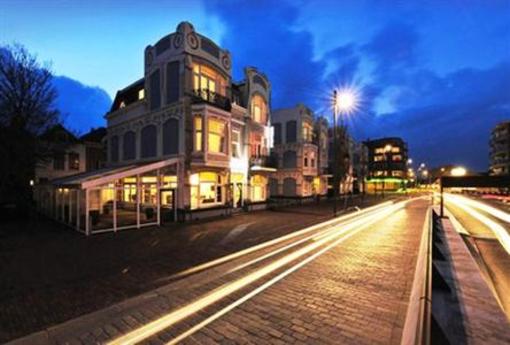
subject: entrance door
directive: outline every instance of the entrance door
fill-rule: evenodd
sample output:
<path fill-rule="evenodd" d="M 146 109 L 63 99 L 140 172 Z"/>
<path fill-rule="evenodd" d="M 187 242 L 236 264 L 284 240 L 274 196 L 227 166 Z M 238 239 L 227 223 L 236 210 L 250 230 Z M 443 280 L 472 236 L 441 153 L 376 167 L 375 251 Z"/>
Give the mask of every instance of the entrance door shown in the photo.
<path fill-rule="evenodd" d="M 160 192 L 161 217 L 161 223 L 163 224 L 167 222 L 173 222 L 175 219 L 174 215 L 175 203 L 175 189 L 161 189 Z"/>
<path fill-rule="evenodd" d="M 233 194 L 233 208 L 240 208 L 242 207 L 243 193 L 243 184 L 241 183 L 232 183 L 232 186 L 231 186 Z"/>

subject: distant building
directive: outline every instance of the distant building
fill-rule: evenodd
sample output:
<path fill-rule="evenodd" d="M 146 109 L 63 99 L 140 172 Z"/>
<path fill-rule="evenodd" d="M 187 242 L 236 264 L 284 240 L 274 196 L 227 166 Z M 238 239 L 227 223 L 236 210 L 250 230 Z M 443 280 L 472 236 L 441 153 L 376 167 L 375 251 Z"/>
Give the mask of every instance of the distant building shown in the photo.
<path fill-rule="evenodd" d="M 368 149 L 368 173 L 366 187 L 368 192 L 374 192 L 381 190 L 395 191 L 405 187 L 407 182 L 407 169 L 408 153 L 407 144 L 401 138 L 395 137 L 389 137 L 366 141 L 365 144 Z"/>
<path fill-rule="evenodd" d="M 48 158 L 44 161 L 39 163 L 35 172 L 35 183 L 45 183 L 51 180 L 89 171 L 97 170 L 103 167 L 105 163 L 105 152 L 103 140 L 106 135 L 106 128 L 93 129 L 88 133 L 80 137 L 78 137 L 63 126 L 59 124 L 49 129 L 41 135 L 41 149 L 47 151 Z"/>
<path fill-rule="evenodd" d="M 510 175 L 510 121 L 506 121 L 498 124 L 492 131 L 490 141 L 490 167 L 489 171 L 491 175 Z"/>
<path fill-rule="evenodd" d="M 271 174 L 270 183 L 270 193 L 272 197 L 308 197 L 327 194 L 327 178 L 325 174 L 327 166 L 327 122 L 321 118 L 316 120 L 311 110 L 303 104 L 299 104 L 291 108 L 281 109 L 273 112 L 272 116 L 274 135 L 274 147 L 272 153 L 272 159 L 276 163 L 277 171 Z"/>

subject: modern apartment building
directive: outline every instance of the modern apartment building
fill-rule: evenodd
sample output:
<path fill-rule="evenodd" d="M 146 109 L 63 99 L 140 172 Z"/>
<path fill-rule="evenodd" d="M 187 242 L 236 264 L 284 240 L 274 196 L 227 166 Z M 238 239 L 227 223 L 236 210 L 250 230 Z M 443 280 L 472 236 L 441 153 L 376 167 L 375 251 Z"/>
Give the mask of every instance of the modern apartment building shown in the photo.
<path fill-rule="evenodd" d="M 498 124 L 492 131 L 490 141 L 490 166 L 489 171 L 491 175 L 510 175 L 510 121 L 506 121 Z"/>
<path fill-rule="evenodd" d="M 407 144 L 401 138 L 395 137 L 389 137 L 366 141 L 365 144 L 368 149 L 368 174 L 366 184 L 367 192 L 375 192 L 381 190 L 394 191 L 406 187 L 407 179 L 407 169 L 408 153 Z"/>
<path fill-rule="evenodd" d="M 272 117 L 274 133 L 274 148 L 271 156 L 276 165 L 278 170 L 271 175 L 270 182 L 270 192 L 272 197 L 285 197 L 300 198 L 327 194 L 327 181 L 326 172 L 328 161 L 327 156 L 328 152 L 327 141 L 327 122 L 324 118 L 315 119 L 311 110 L 303 104 L 299 104 L 291 108 L 281 109 L 273 112 Z"/>
<path fill-rule="evenodd" d="M 144 54 L 144 76 L 117 93 L 111 109 L 107 116 L 108 167 L 98 173 L 77 175 L 69 178 L 53 181 L 54 191 L 48 191 L 53 204 L 46 204 L 46 211 L 80 231 L 91 233 L 160 224 L 166 220 L 193 219 L 229 213 L 242 207 L 246 208 L 263 207 L 269 195 L 268 188 L 269 174 L 275 170 L 267 165 L 272 139 L 270 106 L 271 84 L 265 75 L 253 67 L 245 68 L 245 81 L 234 83 L 231 76 L 232 58 L 229 52 L 195 31 L 191 23 L 183 22 L 178 25 L 176 31 L 162 38 L 153 45 L 146 46 Z"/>

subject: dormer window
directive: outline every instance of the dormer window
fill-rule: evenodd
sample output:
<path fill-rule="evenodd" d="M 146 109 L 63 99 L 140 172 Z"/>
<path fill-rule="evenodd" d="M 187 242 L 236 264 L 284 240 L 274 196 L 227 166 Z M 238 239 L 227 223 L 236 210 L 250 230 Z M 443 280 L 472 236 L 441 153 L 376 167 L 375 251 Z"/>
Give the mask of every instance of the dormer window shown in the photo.
<path fill-rule="evenodd" d="M 257 94 L 252 97 L 251 106 L 251 111 L 252 119 L 256 122 L 263 124 L 267 123 L 267 107 L 266 102 L 262 96 L 258 94 Z"/>
<path fill-rule="evenodd" d="M 125 107 L 126 107 L 126 105 L 124 101 L 122 101 L 119 106 L 119 109 L 121 109 Z"/>
<path fill-rule="evenodd" d="M 138 100 L 141 100 L 145 98 L 145 94 L 144 89 L 140 89 L 138 92 Z"/>

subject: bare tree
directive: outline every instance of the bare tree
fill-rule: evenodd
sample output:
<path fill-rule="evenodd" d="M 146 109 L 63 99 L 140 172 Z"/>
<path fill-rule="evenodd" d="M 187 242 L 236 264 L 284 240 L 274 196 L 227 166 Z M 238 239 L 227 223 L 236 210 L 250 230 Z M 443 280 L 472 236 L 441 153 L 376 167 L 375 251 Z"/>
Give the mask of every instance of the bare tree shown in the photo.
<path fill-rule="evenodd" d="M 16 199 L 17 202 L 30 200 L 30 189 L 29 182 L 33 177 L 36 164 L 46 153 L 38 145 L 38 138 L 41 133 L 58 122 L 59 114 L 55 106 L 57 94 L 52 84 L 52 74 L 48 64 L 40 64 L 34 55 L 30 54 L 23 46 L 17 44 L 12 46 L 0 47 L 0 201 Z"/>

